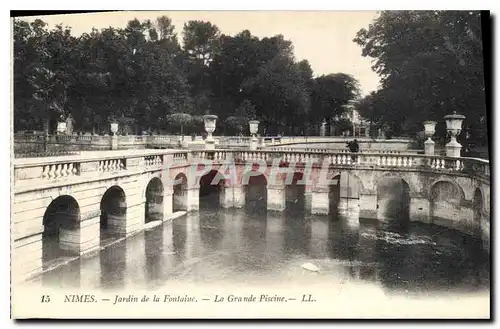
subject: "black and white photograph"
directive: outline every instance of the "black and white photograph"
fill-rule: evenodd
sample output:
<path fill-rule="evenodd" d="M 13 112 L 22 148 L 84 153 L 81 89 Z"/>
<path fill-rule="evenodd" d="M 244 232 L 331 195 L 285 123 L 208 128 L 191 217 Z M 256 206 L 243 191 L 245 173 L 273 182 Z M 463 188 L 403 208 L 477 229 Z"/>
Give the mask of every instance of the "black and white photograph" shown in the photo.
<path fill-rule="evenodd" d="M 491 65 L 491 19 L 489 11 L 467 10 L 297 11 L 171 11 L 108 11 L 23 14 L 11 12 L 11 306 L 11 318 L 98 319 L 491 319 L 490 177 Z"/>

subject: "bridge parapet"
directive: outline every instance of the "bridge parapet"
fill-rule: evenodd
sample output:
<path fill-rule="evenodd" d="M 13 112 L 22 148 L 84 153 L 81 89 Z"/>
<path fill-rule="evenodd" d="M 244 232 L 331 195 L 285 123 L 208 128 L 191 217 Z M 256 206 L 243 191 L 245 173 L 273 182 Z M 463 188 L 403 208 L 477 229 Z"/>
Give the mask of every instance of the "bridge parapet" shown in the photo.
<path fill-rule="evenodd" d="M 36 188 L 41 188 L 46 185 L 60 184 L 81 180 L 85 180 L 138 173 L 160 170 L 169 166 L 173 166 L 184 165 L 188 163 L 188 151 L 180 150 L 165 150 L 159 149 L 157 150 L 113 151 L 80 152 L 80 154 L 67 156 L 38 158 L 23 158 L 15 159 L 14 164 L 15 189 Z"/>
<path fill-rule="evenodd" d="M 274 151 L 260 150 L 254 151 L 232 150 L 218 150 L 214 151 L 201 151 L 193 152 L 193 157 L 199 159 L 220 162 L 228 161 L 241 162 L 264 161 L 269 164 L 276 161 L 282 164 L 284 163 L 307 164 L 315 166 L 324 165 L 332 165 L 342 167 L 365 167 L 381 169 L 420 170 L 433 171 L 447 173 L 458 173 L 479 176 L 488 180 L 490 176 L 489 167 L 489 161 L 476 158 L 460 158 L 414 154 L 405 154 L 361 153 L 327 152 L 281 151 Z"/>

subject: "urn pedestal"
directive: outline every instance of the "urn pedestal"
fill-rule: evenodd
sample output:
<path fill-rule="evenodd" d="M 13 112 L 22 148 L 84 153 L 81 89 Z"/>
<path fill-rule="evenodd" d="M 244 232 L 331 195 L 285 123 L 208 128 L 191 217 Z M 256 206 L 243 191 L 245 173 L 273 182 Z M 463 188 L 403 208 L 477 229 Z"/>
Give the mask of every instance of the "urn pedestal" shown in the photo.
<path fill-rule="evenodd" d="M 462 124 L 465 118 L 465 116 L 453 112 L 453 114 L 445 116 L 444 118 L 446 122 L 446 127 L 447 131 L 450 136 L 450 142 L 446 146 L 446 157 L 460 157 L 461 153 L 462 145 L 457 141 L 457 137 L 460 133 L 462 129 Z"/>

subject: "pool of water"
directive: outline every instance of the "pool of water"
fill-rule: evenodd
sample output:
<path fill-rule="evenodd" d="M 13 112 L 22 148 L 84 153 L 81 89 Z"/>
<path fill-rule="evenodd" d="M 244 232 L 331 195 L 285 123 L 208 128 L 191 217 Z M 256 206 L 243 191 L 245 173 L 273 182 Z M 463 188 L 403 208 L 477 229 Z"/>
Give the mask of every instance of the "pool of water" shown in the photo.
<path fill-rule="evenodd" d="M 425 295 L 440 295 L 452 293 L 489 292 L 490 282 L 489 254 L 481 249 L 481 242 L 469 236 L 441 227 L 419 223 L 411 223 L 406 226 L 361 219 L 359 229 L 353 229 L 334 216 L 313 216 L 294 211 L 279 213 L 259 211 L 255 209 L 201 209 L 199 213 L 191 213 L 118 242 L 102 250 L 95 255 L 78 259 L 45 273 L 34 281 L 46 287 L 70 287 L 111 291 L 129 288 L 156 289 L 163 287 L 190 284 L 253 286 L 269 286 L 286 283 L 292 285 L 316 285 L 336 283 L 347 285 L 357 282 L 367 286 L 381 287 L 386 294 Z M 310 262 L 320 270 L 312 273 L 301 266 Z"/>

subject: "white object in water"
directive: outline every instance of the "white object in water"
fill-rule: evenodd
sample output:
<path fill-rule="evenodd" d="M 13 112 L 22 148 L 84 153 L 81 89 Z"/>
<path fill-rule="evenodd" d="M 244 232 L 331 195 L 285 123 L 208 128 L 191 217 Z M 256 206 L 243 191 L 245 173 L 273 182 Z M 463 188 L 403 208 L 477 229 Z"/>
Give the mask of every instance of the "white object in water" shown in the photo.
<path fill-rule="evenodd" d="M 319 272 L 319 268 L 314 265 L 315 264 L 309 263 L 305 263 L 301 265 L 301 267 L 307 270 L 315 272 Z"/>

